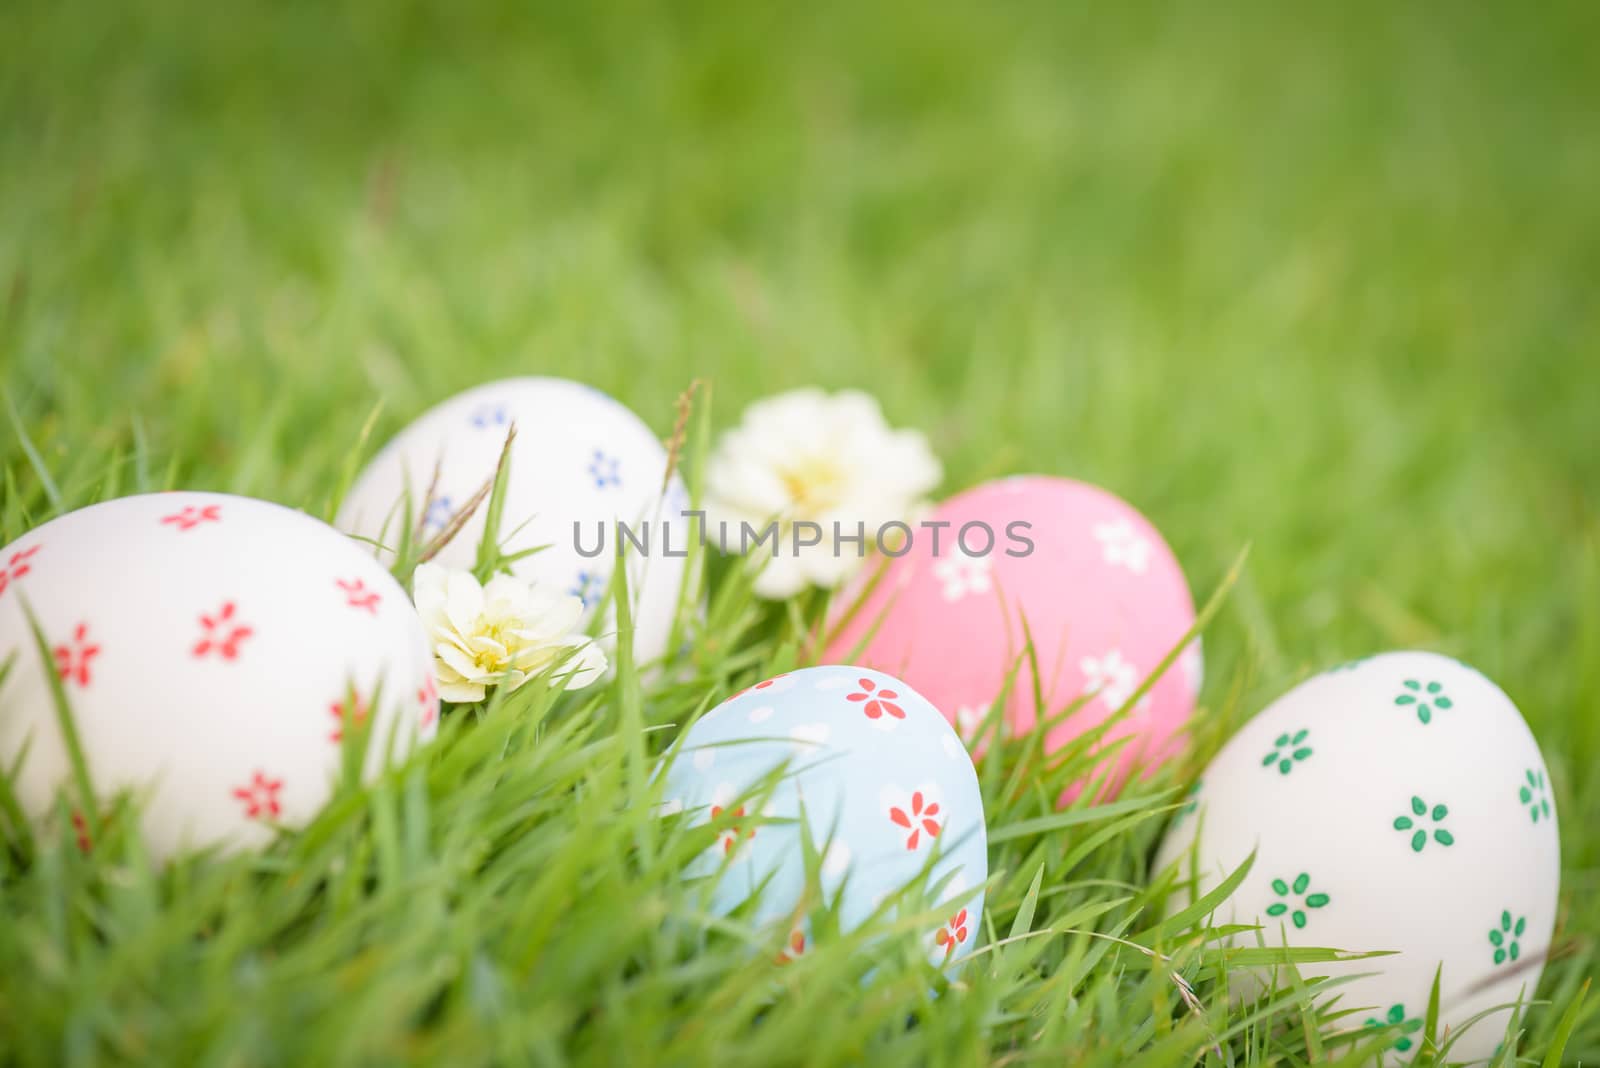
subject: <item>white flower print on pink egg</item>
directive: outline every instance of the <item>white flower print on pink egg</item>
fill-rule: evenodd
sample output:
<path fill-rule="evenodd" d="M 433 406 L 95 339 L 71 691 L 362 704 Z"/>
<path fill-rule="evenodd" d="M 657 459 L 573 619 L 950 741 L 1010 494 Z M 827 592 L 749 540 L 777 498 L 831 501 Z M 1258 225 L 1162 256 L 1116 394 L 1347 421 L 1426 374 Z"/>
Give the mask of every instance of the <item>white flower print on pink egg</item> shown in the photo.
<path fill-rule="evenodd" d="M 941 595 L 946 602 L 955 602 L 973 594 L 987 593 L 993 588 L 991 575 L 992 561 L 989 556 L 970 556 L 958 551 L 941 559 L 933 566 L 933 573 L 942 586 Z"/>
<path fill-rule="evenodd" d="M 1150 562 L 1151 543 L 1139 534 L 1128 519 L 1121 518 L 1114 521 L 1095 524 L 1092 529 L 1093 536 L 1101 543 L 1103 560 L 1110 565 L 1123 567 L 1137 575 L 1144 575 Z"/>
<path fill-rule="evenodd" d="M 1080 667 L 1085 677 L 1085 693 L 1100 698 L 1111 712 L 1121 708 L 1137 689 L 1138 669 L 1131 663 L 1124 659 L 1119 650 L 1114 649 L 1099 657 L 1085 657 L 1080 660 Z"/>

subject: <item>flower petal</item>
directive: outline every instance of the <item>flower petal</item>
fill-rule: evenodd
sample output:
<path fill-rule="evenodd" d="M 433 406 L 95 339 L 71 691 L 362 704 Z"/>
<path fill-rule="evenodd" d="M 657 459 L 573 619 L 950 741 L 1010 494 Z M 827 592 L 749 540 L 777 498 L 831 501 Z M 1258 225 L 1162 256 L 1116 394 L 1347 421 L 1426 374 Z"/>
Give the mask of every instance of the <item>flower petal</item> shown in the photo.
<path fill-rule="evenodd" d="M 448 681 L 441 677 L 438 684 L 439 694 L 442 700 L 457 703 L 475 703 L 483 700 L 485 696 L 485 690 L 484 685 L 464 682 Z"/>
<path fill-rule="evenodd" d="M 785 599 L 798 593 L 806 587 L 806 573 L 799 560 L 791 555 L 781 555 L 774 559 L 764 559 L 764 567 L 754 582 L 753 589 L 758 596 L 768 599 Z"/>
<path fill-rule="evenodd" d="M 551 680 L 551 686 L 563 685 L 566 690 L 583 689 L 600 678 L 608 667 L 607 657 L 597 644 L 587 638 L 575 636 L 554 644 L 556 648 L 566 653 L 565 659 L 561 660 Z"/>
<path fill-rule="evenodd" d="M 484 606 L 483 590 L 471 572 L 456 571 L 449 574 L 446 590 L 445 612 L 451 625 L 459 632 L 465 635 L 471 634 L 478 629 Z"/>
<path fill-rule="evenodd" d="M 422 563 L 413 572 L 413 599 L 419 615 L 430 633 L 448 627 L 448 618 L 445 611 L 447 582 L 449 573 L 444 567 L 431 563 Z"/>
<path fill-rule="evenodd" d="M 524 619 L 524 628 L 518 633 L 523 640 L 544 644 L 565 637 L 578 626 L 584 611 L 583 601 L 575 596 L 562 594 L 535 593 L 530 599 Z"/>
<path fill-rule="evenodd" d="M 440 671 L 441 684 L 447 673 L 453 673 L 457 677 L 477 683 L 489 677 L 489 673 L 483 671 L 473 659 L 454 645 L 439 643 L 434 650 L 437 663 L 444 666 L 448 671 Z"/>

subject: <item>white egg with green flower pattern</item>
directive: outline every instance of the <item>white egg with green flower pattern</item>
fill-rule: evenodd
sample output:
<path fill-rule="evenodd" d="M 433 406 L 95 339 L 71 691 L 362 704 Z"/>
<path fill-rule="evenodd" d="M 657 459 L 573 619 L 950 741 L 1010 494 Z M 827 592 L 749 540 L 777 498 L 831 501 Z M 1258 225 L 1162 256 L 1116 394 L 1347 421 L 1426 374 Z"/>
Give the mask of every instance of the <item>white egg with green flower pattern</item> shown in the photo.
<path fill-rule="evenodd" d="M 1405 1063 L 1422 1048 L 1422 1024 L 1437 969 L 1441 988 L 1440 1034 L 1452 1062 L 1487 1059 L 1504 1039 L 1510 1003 L 1533 998 L 1556 921 L 1560 844 L 1547 769 L 1532 733 L 1509 698 L 1480 672 L 1447 657 L 1424 652 L 1392 652 L 1339 666 L 1289 691 L 1243 727 L 1212 762 L 1157 854 L 1158 869 L 1176 863 L 1204 894 L 1257 853 L 1245 880 L 1218 909 L 1213 922 L 1261 925 L 1232 939 L 1233 943 L 1394 951 L 1394 956 L 1300 965 L 1302 976 L 1365 976 L 1329 990 L 1345 1014 L 1338 1030 L 1386 1044 L 1385 1064 Z"/>

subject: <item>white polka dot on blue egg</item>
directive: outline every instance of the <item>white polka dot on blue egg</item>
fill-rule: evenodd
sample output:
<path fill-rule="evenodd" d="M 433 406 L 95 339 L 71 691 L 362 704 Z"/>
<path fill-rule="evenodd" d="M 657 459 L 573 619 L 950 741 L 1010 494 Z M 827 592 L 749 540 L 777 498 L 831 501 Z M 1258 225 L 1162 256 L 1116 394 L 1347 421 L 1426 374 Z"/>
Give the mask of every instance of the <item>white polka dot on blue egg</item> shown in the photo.
<path fill-rule="evenodd" d="M 978 939 L 987 870 L 987 844 L 982 800 L 972 760 L 953 728 L 931 703 L 895 677 L 855 666 L 824 666 L 798 670 L 765 680 L 716 706 L 689 729 L 667 773 L 662 803 L 666 812 L 689 812 L 692 822 L 730 821 L 713 845 L 690 865 L 690 877 L 721 877 L 713 894 L 713 909 L 726 914 L 760 893 L 753 915 L 758 924 L 793 923 L 805 886 L 805 854 L 799 834 L 802 815 L 820 862 L 823 891 L 838 898 L 839 919 L 845 930 L 860 925 L 885 902 L 944 904 L 925 937 L 931 962 L 951 962 L 972 952 Z M 786 953 L 792 956 L 809 948 L 811 934 L 803 923 L 788 934 Z M 763 800 L 759 791 L 778 768 L 781 776 Z"/>

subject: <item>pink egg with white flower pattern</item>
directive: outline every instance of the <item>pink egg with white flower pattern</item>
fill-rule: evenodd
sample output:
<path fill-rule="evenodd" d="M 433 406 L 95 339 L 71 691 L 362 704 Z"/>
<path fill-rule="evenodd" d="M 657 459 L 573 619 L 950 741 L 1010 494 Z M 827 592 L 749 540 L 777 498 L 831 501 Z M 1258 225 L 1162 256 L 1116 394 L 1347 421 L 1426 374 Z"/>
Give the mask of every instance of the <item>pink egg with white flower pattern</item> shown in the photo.
<path fill-rule="evenodd" d="M 1198 640 L 1136 701 L 1137 689 L 1181 642 L 1196 620 L 1191 593 L 1177 560 L 1156 529 L 1128 503 L 1098 487 L 1057 477 L 1019 476 L 980 485 L 945 502 L 918 526 L 825 653 L 826 658 L 849 660 L 898 675 L 931 699 L 969 740 L 1015 670 L 1005 718 L 1010 731 L 1029 732 L 1041 715 L 1024 649 L 1030 634 L 1037 657 L 1045 717 L 1054 716 L 1082 697 L 1082 706 L 1047 731 L 1049 751 L 1099 725 L 1132 701 L 1122 720 L 1109 728 L 1105 742 L 1131 737 L 1118 756 L 1113 783 L 1121 783 L 1135 764 L 1157 761 L 1173 751 L 1173 737 L 1194 708 L 1202 672 Z M 836 617 L 855 603 L 860 593 L 849 590 L 839 601 Z"/>
<path fill-rule="evenodd" d="M 161 858 L 189 847 L 263 844 L 277 828 L 311 819 L 331 795 L 349 744 L 366 743 L 364 768 L 369 774 L 437 729 L 439 702 L 430 652 L 420 620 L 405 592 L 360 544 L 307 515 L 265 501 L 214 493 L 176 492 L 119 498 L 69 513 L 34 529 L 0 551 L 0 663 L 12 662 L 0 685 L 0 764 L 21 767 L 8 781 L 26 812 L 47 824 L 61 799 L 83 849 L 91 849 L 110 798 L 126 790 L 135 795 L 147 848 Z M 87 804 L 78 783 L 53 692 L 59 682 L 96 799 Z M 43 658 L 31 626 L 42 634 Z"/>

